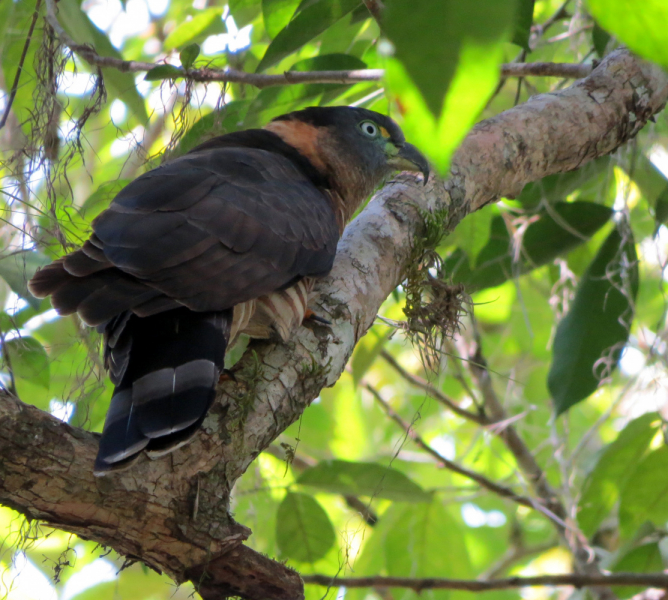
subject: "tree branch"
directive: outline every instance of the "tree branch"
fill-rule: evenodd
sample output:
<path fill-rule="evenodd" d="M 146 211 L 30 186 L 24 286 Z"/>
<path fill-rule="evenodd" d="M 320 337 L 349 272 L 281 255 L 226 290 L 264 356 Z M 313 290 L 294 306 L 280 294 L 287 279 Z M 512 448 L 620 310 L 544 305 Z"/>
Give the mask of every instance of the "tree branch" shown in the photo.
<path fill-rule="evenodd" d="M 440 589 L 463 590 L 473 592 L 480 592 L 527 587 L 548 586 L 600 587 L 617 586 L 639 586 L 668 589 L 668 574 L 660 573 L 611 573 L 613 574 L 595 576 L 578 574 L 548 575 L 525 577 L 514 577 L 484 581 L 431 578 L 385 577 L 381 576 L 365 577 L 334 577 L 318 574 L 302 576 L 304 583 L 330 587 L 362 588 L 367 587 L 391 587 L 406 588 L 419 592 L 430 589 Z"/>
<path fill-rule="evenodd" d="M 355 346 L 375 320 L 380 305 L 404 277 L 416 236 L 424 234 L 422 211 L 448 211 L 444 230 L 449 233 L 465 215 L 501 197 L 515 197 L 525 184 L 551 174 L 571 170 L 612 151 L 635 135 L 668 99 L 668 77 L 663 71 L 620 50 L 607 56 L 589 77 L 562 91 L 536 97 L 473 128 L 453 159 L 450 178 L 445 182 L 433 177 L 425 187 L 411 175 L 398 176 L 380 191 L 343 234 L 332 273 L 318 282 L 317 312 L 332 321 L 331 327 L 304 326 L 288 344 L 269 342 L 254 343 L 235 369 L 236 381 L 224 382 L 202 428 L 190 444 L 154 462 L 143 457 L 128 471 L 98 479 L 91 476 L 97 436 L 62 423 L 50 415 L 8 396 L 0 399 L 0 502 L 32 518 L 96 541 L 168 573 L 177 582 L 191 578 L 205 599 L 235 594 L 248 599 L 303 598 L 297 573 L 241 545 L 250 530 L 234 522 L 228 511 L 233 484 L 262 450 L 302 413 L 323 387 L 336 383 Z"/>
<path fill-rule="evenodd" d="M 350 84 L 380 81 L 384 76 L 384 69 L 369 69 L 330 71 L 287 71 L 282 74 L 271 74 L 249 73 L 232 68 L 218 69 L 203 67 L 202 68 L 183 70 L 183 78 L 199 82 L 241 83 L 262 89 L 266 87 L 312 83 Z M 90 46 L 78 43 L 69 36 L 58 21 L 55 0 L 46 0 L 47 12 L 47 20 L 63 43 L 74 52 L 94 66 L 115 68 L 125 72 L 147 72 L 163 63 L 150 63 L 138 61 L 127 61 L 112 57 L 101 56 Z M 592 70 L 592 65 L 584 65 L 568 63 L 508 63 L 501 66 L 502 77 L 546 76 L 570 78 L 580 78 L 588 76 Z M 378 0 L 368 1 L 366 6 L 377 6 Z"/>
<path fill-rule="evenodd" d="M 448 459 L 439 453 L 422 439 L 413 428 L 411 424 L 404 421 L 402 417 L 392 409 L 375 388 L 367 383 L 363 382 L 362 386 L 369 391 L 388 416 L 399 425 L 410 439 L 419 447 L 447 469 L 473 481 L 485 489 L 502 497 L 510 499 L 524 506 L 535 508 L 535 503 L 531 499 L 517 495 L 513 490 L 497 483 Z"/>

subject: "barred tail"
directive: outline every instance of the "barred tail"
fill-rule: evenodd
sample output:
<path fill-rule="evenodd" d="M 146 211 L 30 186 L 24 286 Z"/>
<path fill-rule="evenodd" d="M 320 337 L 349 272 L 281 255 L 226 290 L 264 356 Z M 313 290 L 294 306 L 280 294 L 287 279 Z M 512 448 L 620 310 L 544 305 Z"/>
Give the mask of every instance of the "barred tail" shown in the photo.
<path fill-rule="evenodd" d="M 201 424 L 215 397 L 215 388 L 222 370 L 232 322 L 232 311 L 197 313 L 183 307 L 143 318 L 126 312 L 107 324 L 105 331 L 105 358 L 112 380 L 116 385 L 104 427 L 95 466 L 96 475 L 126 467 L 145 449 L 151 455 L 162 455 L 187 442 Z"/>

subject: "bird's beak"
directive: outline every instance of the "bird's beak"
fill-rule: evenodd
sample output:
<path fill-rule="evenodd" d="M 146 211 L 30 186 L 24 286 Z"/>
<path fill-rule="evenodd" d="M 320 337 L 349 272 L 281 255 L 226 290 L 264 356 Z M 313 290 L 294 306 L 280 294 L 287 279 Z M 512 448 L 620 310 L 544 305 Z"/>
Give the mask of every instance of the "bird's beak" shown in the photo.
<path fill-rule="evenodd" d="M 398 148 L 392 145 L 392 154 L 388 159 L 387 164 L 398 170 L 406 171 L 421 172 L 423 175 L 423 182 L 426 186 L 430 172 L 429 165 L 426 158 L 420 153 L 416 147 L 409 143 L 405 143 Z"/>

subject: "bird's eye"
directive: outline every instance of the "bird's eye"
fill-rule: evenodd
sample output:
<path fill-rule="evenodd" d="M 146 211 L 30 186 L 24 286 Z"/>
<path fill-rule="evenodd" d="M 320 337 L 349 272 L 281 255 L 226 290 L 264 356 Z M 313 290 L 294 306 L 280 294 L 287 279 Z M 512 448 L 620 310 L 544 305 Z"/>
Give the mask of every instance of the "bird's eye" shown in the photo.
<path fill-rule="evenodd" d="M 370 138 L 376 138 L 379 134 L 379 129 L 377 125 L 371 121 L 363 121 L 359 126 L 361 130 L 364 135 Z"/>

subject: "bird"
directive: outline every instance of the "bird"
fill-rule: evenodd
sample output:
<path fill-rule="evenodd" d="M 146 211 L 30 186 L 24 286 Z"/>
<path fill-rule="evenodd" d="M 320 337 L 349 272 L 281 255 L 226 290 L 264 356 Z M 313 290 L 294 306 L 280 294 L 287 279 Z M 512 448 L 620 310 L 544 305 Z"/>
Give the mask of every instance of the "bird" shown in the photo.
<path fill-rule="evenodd" d="M 29 282 L 30 292 L 39 299 L 51 296 L 52 307 L 62 316 L 77 313 L 84 323 L 103 334 L 104 363 L 114 387 L 93 470 L 97 476 L 128 468 L 144 452 L 154 459 L 188 442 L 200 426 L 215 398 L 216 385 L 224 371 L 225 352 L 243 332 L 252 338 L 288 339 L 312 312 L 308 308 L 314 280 L 330 272 L 344 227 L 364 201 L 394 172 L 401 170 L 421 172 L 426 185 L 430 170 L 426 158 L 406 140 L 399 126 L 385 115 L 356 106 L 311 107 L 276 117 L 261 129 L 242 130 L 212 138 L 179 157 L 167 161 L 130 182 L 92 223 L 92 234 L 81 248 L 38 270 Z"/>

